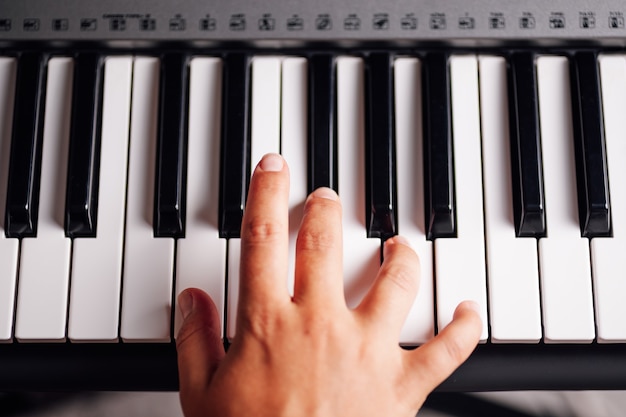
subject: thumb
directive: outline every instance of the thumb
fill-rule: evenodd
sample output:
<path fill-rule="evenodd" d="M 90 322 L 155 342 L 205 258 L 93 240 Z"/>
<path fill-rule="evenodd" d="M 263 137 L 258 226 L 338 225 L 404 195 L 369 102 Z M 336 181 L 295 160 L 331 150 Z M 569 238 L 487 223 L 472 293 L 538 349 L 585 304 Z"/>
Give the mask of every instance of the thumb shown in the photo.
<path fill-rule="evenodd" d="M 202 388 L 207 386 L 225 353 L 221 338 L 220 319 L 216 306 L 211 299 L 204 291 L 197 289 L 187 289 L 178 296 L 178 305 L 183 318 L 183 322 L 176 339 L 178 358 L 179 382 L 181 391 L 189 391 L 193 389 Z"/>
<path fill-rule="evenodd" d="M 460 304 L 455 311 L 453 321 L 447 326 L 433 339 L 414 351 L 407 352 L 407 358 L 409 362 L 410 376 L 414 381 L 413 387 L 417 386 L 426 387 L 429 393 L 435 388 L 469 357 L 479 342 L 482 328 L 482 324 L 476 303 L 467 301 Z"/>

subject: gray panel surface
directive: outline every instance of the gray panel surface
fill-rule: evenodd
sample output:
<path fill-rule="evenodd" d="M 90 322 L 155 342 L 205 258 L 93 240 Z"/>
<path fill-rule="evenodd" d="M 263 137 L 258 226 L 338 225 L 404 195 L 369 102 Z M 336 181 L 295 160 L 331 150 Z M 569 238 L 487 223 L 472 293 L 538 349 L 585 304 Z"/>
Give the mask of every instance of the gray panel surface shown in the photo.
<path fill-rule="evenodd" d="M 626 36 L 624 17 L 626 1 L 544 0 L 511 1 L 451 0 L 387 0 L 383 1 L 355 0 L 349 2 L 332 0 L 301 1 L 287 0 L 256 1 L 252 0 L 176 0 L 152 0 L 143 2 L 132 0 L 87 1 L 81 0 L 0 0 L 0 40 L 44 40 L 48 41 L 99 40 L 109 41 L 120 40 L 178 40 L 204 42 L 285 40 L 320 41 L 461 41 L 468 40 L 487 43 L 491 40 L 596 40 L 622 44 Z"/>

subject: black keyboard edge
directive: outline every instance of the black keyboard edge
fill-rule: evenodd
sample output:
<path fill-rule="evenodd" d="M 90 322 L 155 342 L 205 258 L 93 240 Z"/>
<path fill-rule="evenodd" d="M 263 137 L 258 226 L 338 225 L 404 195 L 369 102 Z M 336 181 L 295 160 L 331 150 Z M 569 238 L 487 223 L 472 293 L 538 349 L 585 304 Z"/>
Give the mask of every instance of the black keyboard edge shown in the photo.
<path fill-rule="evenodd" d="M 157 344 L 22 344 L 14 343 L 0 345 L 0 392 L 48 391 L 178 391 L 177 361 L 175 343 Z M 594 344 L 587 345 L 505 345 L 487 344 L 479 346 L 467 362 L 436 389 L 441 392 L 462 392 L 532 390 L 605 390 L 626 389 L 626 346 L 622 344 Z"/>

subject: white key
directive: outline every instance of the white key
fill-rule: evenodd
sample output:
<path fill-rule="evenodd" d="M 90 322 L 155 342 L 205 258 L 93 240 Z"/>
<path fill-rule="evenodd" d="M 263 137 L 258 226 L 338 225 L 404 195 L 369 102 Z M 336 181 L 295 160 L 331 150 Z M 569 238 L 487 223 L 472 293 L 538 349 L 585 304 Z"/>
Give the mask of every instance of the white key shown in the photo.
<path fill-rule="evenodd" d="M 65 194 L 72 93 L 73 60 L 69 58 L 53 58 L 48 63 L 47 84 L 41 170 L 39 212 L 36 238 L 24 238 L 22 242 L 17 301 L 15 336 L 20 342 L 36 341 L 41 342 L 65 342 L 66 321 L 71 245 L 71 240 L 65 236 L 64 225 Z"/>
<path fill-rule="evenodd" d="M 278 57 L 257 57 L 252 60 L 251 115 L 251 164 L 253 169 L 265 153 L 273 152 L 277 153 L 280 149 L 281 115 L 281 70 L 282 60 Z"/>
<path fill-rule="evenodd" d="M 605 343 L 626 342 L 626 327 L 623 322 L 626 315 L 626 305 L 622 295 L 626 293 L 626 223 L 624 216 L 626 212 L 626 142 L 623 137 L 626 130 L 626 63 L 626 56 L 599 56 L 603 106 L 610 187 L 610 195 L 612 210 L 612 220 L 613 238 L 595 238 L 591 240 L 591 254 L 593 273 L 597 334 L 598 342 Z"/>
<path fill-rule="evenodd" d="M 337 62 L 337 138 L 338 160 L 338 187 L 343 209 L 344 288 L 348 307 L 353 308 L 358 305 L 373 283 L 380 265 L 380 239 L 368 239 L 365 218 L 365 154 L 364 125 L 364 67 L 362 59 L 351 57 L 338 57 Z"/>
<path fill-rule="evenodd" d="M 295 248 L 298 229 L 302 220 L 303 208 L 307 195 L 307 141 L 308 137 L 307 130 L 307 61 L 303 58 L 287 58 L 283 61 L 282 74 L 282 114 L 281 137 L 281 154 L 288 163 L 290 175 L 289 216 L 289 264 L 288 287 L 290 294 L 293 295 L 295 271 Z"/>
<path fill-rule="evenodd" d="M 174 238 L 155 238 L 153 234 L 154 182 L 156 156 L 157 116 L 159 76 L 159 62 L 157 58 L 139 57 L 134 61 L 127 201 L 121 321 L 121 338 L 127 342 L 169 342 L 170 334 L 174 248 Z"/>
<path fill-rule="evenodd" d="M 215 303 L 220 317 L 221 329 L 223 327 L 226 255 L 226 239 L 219 239 L 218 222 L 220 150 L 220 133 L 222 64 L 220 59 L 205 57 L 193 58 L 190 64 L 188 149 L 187 176 L 186 237 L 177 241 L 176 284 L 176 296 L 188 287 L 200 288 L 209 294 Z M 175 309 L 175 336 L 179 331 L 182 321 L 181 310 Z"/>
<path fill-rule="evenodd" d="M 281 91 L 281 58 L 275 57 L 256 57 L 252 63 L 251 122 L 251 173 L 265 153 L 280 153 L 280 141 L 281 117 L 280 113 Z M 227 335 L 230 340 L 235 337 L 237 307 L 238 301 L 240 245 L 239 239 L 229 239 L 228 265 L 229 283 L 228 292 Z"/>
<path fill-rule="evenodd" d="M 6 195 L 8 180 L 8 170 L 11 141 L 12 123 L 15 94 L 16 62 L 14 58 L 0 57 L 0 343 L 12 342 L 13 319 L 19 243 L 18 239 L 9 239 L 5 237 L 4 219 L 5 220 Z"/>
<path fill-rule="evenodd" d="M 459 303 L 465 300 L 472 300 L 478 303 L 483 324 L 481 342 L 488 338 L 484 235 L 482 187 L 481 144 L 478 75 L 477 59 L 473 56 L 452 56 L 450 60 L 452 122 L 455 178 L 456 184 L 457 238 L 441 238 L 435 240 L 435 260 L 438 328 L 439 332 L 452 321 L 454 310 Z"/>
<path fill-rule="evenodd" d="M 421 62 L 414 58 L 398 58 L 394 64 L 397 165 L 398 228 L 401 235 L 408 239 L 420 258 L 421 272 L 419 291 L 416 299 L 404 325 L 400 339 L 400 344 L 422 344 L 434 337 L 434 310 L 432 242 L 426 239 L 424 204 L 423 148 L 421 81 Z"/>
<path fill-rule="evenodd" d="M 239 262 L 241 255 L 241 239 L 237 238 L 230 238 L 228 241 L 228 257 L 227 262 L 228 276 L 227 299 L 227 315 L 226 319 L 227 323 L 226 332 L 226 337 L 231 341 L 233 340 L 236 334 L 236 326 L 239 292 L 239 275 L 240 267 Z"/>
<path fill-rule="evenodd" d="M 503 57 L 479 57 L 482 138 L 485 223 L 491 336 L 491 341 L 495 343 L 534 343 L 540 341 L 542 334 L 539 295 L 539 285 L 537 251 L 537 241 L 533 238 L 516 238 L 513 220 L 512 180 L 508 111 L 506 62 Z"/>
<path fill-rule="evenodd" d="M 546 343 L 561 342 L 590 342 L 595 338 L 592 296 L 589 244 L 587 238 L 582 238 L 579 223 L 576 188 L 568 60 L 564 57 L 538 57 L 537 64 L 538 90 L 542 151 L 544 167 L 544 179 L 547 237 L 539 239 L 539 257 L 543 314 L 544 338 Z"/>
<path fill-rule="evenodd" d="M 131 99 L 132 57 L 116 57 L 106 59 L 104 70 L 99 192 L 97 236 L 93 238 L 75 238 L 73 246 L 71 288 L 70 295 L 70 307 L 68 321 L 68 336 L 73 342 L 88 341 L 118 341 L 119 311 L 123 246 L 129 122 Z"/>

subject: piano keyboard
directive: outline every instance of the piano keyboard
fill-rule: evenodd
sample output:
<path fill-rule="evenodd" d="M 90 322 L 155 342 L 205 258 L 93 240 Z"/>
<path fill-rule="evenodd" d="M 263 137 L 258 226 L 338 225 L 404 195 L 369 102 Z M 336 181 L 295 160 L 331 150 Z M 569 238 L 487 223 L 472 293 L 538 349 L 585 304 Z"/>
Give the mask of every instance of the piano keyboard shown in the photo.
<path fill-rule="evenodd" d="M 398 341 L 404 346 L 420 346 L 450 322 L 456 304 L 468 298 L 479 302 L 484 325 L 476 363 L 497 352 L 547 352 L 537 363 L 590 351 L 621 357 L 626 335 L 626 306 L 620 298 L 626 289 L 622 211 L 626 211 L 625 167 L 626 56 L 595 51 L 485 53 L 429 51 L 354 51 L 260 56 L 243 51 L 206 54 L 178 50 L 151 55 L 25 51 L 0 57 L 0 343 L 0 358 L 29 357 L 34 352 L 58 354 L 71 361 L 72 352 L 129 353 L 137 367 L 148 368 L 142 347 L 168 358 L 164 369 L 170 380 L 123 385 L 141 389 L 176 386 L 174 341 L 181 321 L 175 306 L 176 296 L 187 287 L 199 287 L 211 294 L 222 316 L 225 344 L 234 337 L 239 261 L 239 231 L 251 169 L 266 152 L 282 153 L 290 166 L 290 267 L 293 272 L 295 238 L 306 194 L 321 185 L 337 189 L 344 208 L 344 271 L 347 304 L 356 306 L 375 277 L 384 239 L 399 233 L 407 237 L 420 256 L 422 272 L 419 294 Z M 529 377 L 520 375 L 514 387 L 524 386 Z M 102 380 L 93 385 L 106 390 L 110 383 Z M 459 372 L 474 366 L 471 359 Z"/>

